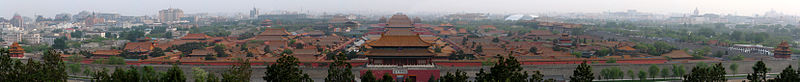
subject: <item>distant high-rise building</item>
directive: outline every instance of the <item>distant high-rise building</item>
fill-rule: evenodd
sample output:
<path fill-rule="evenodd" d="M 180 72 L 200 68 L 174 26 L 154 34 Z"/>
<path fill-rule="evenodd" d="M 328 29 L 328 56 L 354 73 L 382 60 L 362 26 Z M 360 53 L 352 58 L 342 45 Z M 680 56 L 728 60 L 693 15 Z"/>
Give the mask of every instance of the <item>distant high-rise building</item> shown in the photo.
<path fill-rule="evenodd" d="M 19 27 L 23 27 L 24 23 L 24 19 L 19 14 L 15 14 L 11 20 L 10 21 L 12 25 L 12 26 Z"/>
<path fill-rule="evenodd" d="M 387 18 L 383 17 L 382 17 L 377 21 L 380 23 L 386 24 L 385 23 L 387 22 Z"/>
<path fill-rule="evenodd" d="M 0 22 L 8 22 L 8 20 L 4 18 L 0 17 Z"/>
<path fill-rule="evenodd" d="M 181 9 L 169 8 L 170 9 L 160 10 L 159 13 L 159 21 L 164 22 L 180 21 L 180 18 L 184 16 L 183 11 Z"/>
<path fill-rule="evenodd" d="M 104 18 L 100 18 L 95 14 L 93 12 L 93 14 L 85 18 L 84 23 L 86 26 L 91 26 L 97 24 L 99 24 L 105 21 L 105 19 Z"/>
<path fill-rule="evenodd" d="M 81 21 L 88 17 L 92 14 L 94 13 L 86 11 L 82 11 L 72 17 L 73 19 L 77 21 Z"/>
<path fill-rule="evenodd" d="M 66 13 L 61 13 L 63 14 L 56 14 L 55 18 L 54 16 L 54 21 L 70 21 L 72 18 L 70 14 Z"/>
<path fill-rule="evenodd" d="M 259 10 L 256 8 L 252 8 L 254 9 L 250 11 L 250 18 L 253 19 L 257 18 L 258 14 L 259 14 Z"/>
<path fill-rule="evenodd" d="M 120 14 L 116 13 L 95 13 L 94 16 L 100 18 L 102 18 L 106 20 L 119 20 L 122 16 Z"/>
<path fill-rule="evenodd" d="M 698 8 L 695 8 L 695 9 L 692 13 L 693 16 L 699 16 L 700 14 L 700 12 Z"/>
<path fill-rule="evenodd" d="M 413 22 L 416 23 L 422 23 L 421 18 L 417 17 L 415 17 L 414 19 L 413 17 Z"/>
<path fill-rule="evenodd" d="M 45 17 L 41 15 L 37 15 L 35 21 L 36 22 L 50 21 L 52 21 L 52 19 L 48 18 Z"/>

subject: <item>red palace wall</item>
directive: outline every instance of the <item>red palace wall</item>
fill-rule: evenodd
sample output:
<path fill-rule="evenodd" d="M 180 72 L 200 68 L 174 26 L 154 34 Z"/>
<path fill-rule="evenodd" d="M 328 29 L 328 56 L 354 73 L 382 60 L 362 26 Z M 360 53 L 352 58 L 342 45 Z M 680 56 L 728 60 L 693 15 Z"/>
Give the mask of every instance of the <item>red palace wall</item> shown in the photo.
<path fill-rule="evenodd" d="M 435 62 L 435 64 L 439 66 L 452 67 L 467 67 L 478 66 L 482 66 L 482 62 L 453 62 L 442 61 L 438 62 Z M 537 65 L 556 64 L 579 64 L 583 62 L 584 61 L 522 61 L 521 63 L 524 65 Z M 661 59 L 659 60 L 617 60 L 616 63 L 636 64 L 653 64 L 664 63 L 668 61 L 666 60 Z M 607 61 L 601 60 L 597 61 L 586 61 L 589 62 L 604 63 Z"/>
<path fill-rule="evenodd" d="M 482 62 L 456 62 L 442 61 L 433 62 L 438 66 L 451 67 L 469 67 L 482 66 Z M 524 65 L 536 65 L 557 64 L 579 64 L 583 61 L 522 61 L 521 63 Z M 635 64 L 655 64 L 669 62 L 664 59 L 651 59 L 649 60 L 617 60 L 616 63 Z M 183 65 L 218 65 L 223 66 L 237 64 L 234 62 L 179 62 Z M 126 64 L 130 65 L 153 64 L 173 64 L 173 62 L 148 61 L 126 61 Z M 302 66 L 315 67 L 326 67 L 332 62 L 303 62 L 298 64 Z M 353 66 L 362 66 L 367 63 L 364 61 L 354 61 L 349 63 Z M 275 62 L 251 62 L 251 65 L 269 65 Z M 82 61 L 82 63 L 89 64 L 94 60 L 92 59 Z M 589 62 L 602 63 L 607 62 L 603 60 L 599 60 L 597 61 L 587 61 Z"/>
<path fill-rule="evenodd" d="M 395 79 L 399 75 L 403 75 L 405 79 L 406 78 L 409 78 L 409 76 L 415 76 L 416 78 L 416 82 L 427 82 L 430 78 L 432 75 L 435 79 L 439 79 L 440 75 L 439 70 L 407 70 L 407 74 L 393 74 L 393 70 L 371 70 L 373 75 L 378 79 L 384 79 L 381 77 L 385 74 L 388 74 L 394 77 L 392 78 Z M 365 74 L 367 70 L 362 70 L 358 72 L 360 72 L 360 75 L 364 75 Z"/>

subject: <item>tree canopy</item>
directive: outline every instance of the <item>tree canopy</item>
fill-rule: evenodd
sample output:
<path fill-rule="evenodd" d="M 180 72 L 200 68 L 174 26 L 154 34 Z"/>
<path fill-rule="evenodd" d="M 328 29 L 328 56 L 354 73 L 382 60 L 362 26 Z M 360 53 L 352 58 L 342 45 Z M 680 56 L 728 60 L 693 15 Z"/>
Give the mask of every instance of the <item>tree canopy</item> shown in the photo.
<path fill-rule="evenodd" d="M 352 73 L 352 67 L 350 63 L 344 61 L 348 58 L 342 53 L 337 54 L 339 55 L 334 56 L 334 62 L 329 66 L 327 78 L 326 76 L 325 81 L 328 82 L 355 82 L 355 77 Z"/>
<path fill-rule="evenodd" d="M 19 82 L 32 81 L 37 82 L 41 81 L 58 82 L 65 82 L 68 76 L 65 70 L 65 66 L 60 56 L 57 52 L 53 50 L 49 50 L 44 53 L 41 62 L 39 61 L 29 60 L 25 63 L 19 60 L 11 59 L 9 54 L 9 52 L 5 47 L 0 50 L 0 77 L 0 81 Z"/>
<path fill-rule="evenodd" d="M 594 79 L 594 75 L 591 70 L 591 66 L 588 65 L 586 61 L 582 61 L 584 62 L 582 63 L 573 71 L 573 75 L 570 77 L 570 81 L 579 82 L 590 82 Z"/>
<path fill-rule="evenodd" d="M 712 66 L 696 66 L 690 71 L 692 71 L 691 74 L 686 75 L 682 76 L 686 79 L 683 80 L 686 82 L 722 82 L 727 81 L 726 77 L 724 76 L 726 73 L 724 68 L 721 63 L 719 63 Z"/>
<path fill-rule="evenodd" d="M 469 82 L 467 81 L 469 77 L 467 76 L 465 72 L 459 70 L 455 70 L 457 71 L 453 73 L 449 72 L 447 72 L 446 75 L 442 76 L 439 80 L 441 82 Z"/>
<path fill-rule="evenodd" d="M 521 82 L 526 81 L 528 77 L 527 72 L 523 72 L 522 70 L 521 63 L 514 57 L 510 55 L 509 54 L 508 58 L 500 57 L 493 67 L 491 67 L 488 73 L 484 72 L 482 68 L 480 72 L 481 73 L 476 74 L 476 80 L 479 82 Z"/>
<path fill-rule="evenodd" d="M 302 70 L 298 68 L 298 63 L 299 63 L 298 59 L 293 56 L 289 55 L 283 55 L 282 57 L 278 59 L 276 63 L 268 66 L 266 68 L 265 76 L 262 78 L 268 82 L 310 82 L 312 81 L 308 75 L 302 72 Z"/>
<path fill-rule="evenodd" d="M 225 82 L 249 82 L 250 80 L 251 73 L 252 71 L 250 61 L 247 59 L 236 59 L 236 61 L 237 63 L 232 65 L 226 72 L 222 74 L 222 81 Z"/>
<path fill-rule="evenodd" d="M 766 82 L 766 74 L 769 70 L 769 67 L 768 69 L 763 61 L 758 61 L 752 68 L 754 72 L 748 75 L 747 74 L 747 79 L 751 81 L 752 82 Z"/>

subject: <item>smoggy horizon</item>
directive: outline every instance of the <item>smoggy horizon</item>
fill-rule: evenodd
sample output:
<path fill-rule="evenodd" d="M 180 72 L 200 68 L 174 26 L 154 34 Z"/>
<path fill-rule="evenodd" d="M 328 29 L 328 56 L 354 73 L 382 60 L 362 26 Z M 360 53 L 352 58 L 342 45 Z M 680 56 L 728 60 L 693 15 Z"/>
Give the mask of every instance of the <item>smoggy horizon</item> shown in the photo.
<path fill-rule="evenodd" d="M 800 3 L 800 1 L 788 0 L 761 0 L 757 1 L 747 0 L 115 0 L 111 1 L 103 0 L 5 0 L 0 5 L 5 6 L 0 8 L 0 17 L 10 18 L 16 13 L 25 16 L 32 17 L 35 15 L 42 15 L 46 17 L 51 17 L 56 14 L 63 13 L 75 14 L 81 11 L 99 12 L 106 13 L 117 13 L 128 16 L 154 15 L 160 10 L 170 8 L 178 8 L 184 10 L 186 14 L 197 13 L 223 13 L 227 14 L 246 13 L 254 7 L 262 11 L 284 10 L 293 11 L 323 13 L 353 13 L 357 14 L 372 13 L 392 13 L 396 12 L 419 13 L 587 13 L 614 12 L 630 10 L 636 10 L 640 12 L 646 12 L 662 14 L 687 13 L 697 8 L 703 13 L 728 14 L 747 16 L 752 16 L 774 10 L 789 15 L 800 15 L 800 6 L 793 3 Z"/>

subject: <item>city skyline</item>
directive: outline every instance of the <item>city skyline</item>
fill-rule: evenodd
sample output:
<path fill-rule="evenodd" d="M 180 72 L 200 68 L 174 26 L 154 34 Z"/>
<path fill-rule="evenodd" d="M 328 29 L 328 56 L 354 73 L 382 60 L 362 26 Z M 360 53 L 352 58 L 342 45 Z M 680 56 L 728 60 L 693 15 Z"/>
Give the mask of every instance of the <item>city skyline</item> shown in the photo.
<path fill-rule="evenodd" d="M 490 1 L 460 0 L 458 4 L 451 4 L 456 0 L 439 0 L 433 1 L 415 0 L 401 1 L 371 0 L 318 1 L 314 0 L 227 0 L 223 1 L 207 0 L 192 1 L 184 0 L 146 0 L 142 1 L 138 0 L 117 0 L 113 1 L 93 0 L 66 1 L 52 0 L 25 0 L 23 1 L 5 1 L 0 4 L 8 7 L 0 7 L 0 10 L 7 13 L 0 13 L 0 17 L 9 18 L 18 13 L 27 17 L 34 17 L 34 15 L 42 15 L 47 17 L 51 17 L 60 13 L 76 13 L 83 11 L 110 13 L 117 13 L 128 16 L 157 15 L 159 10 L 171 8 L 178 8 L 183 10 L 187 13 L 219 13 L 234 14 L 239 13 L 246 14 L 254 7 L 264 11 L 280 10 L 325 12 L 332 13 L 392 13 L 396 12 L 419 13 L 588 13 L 611 12 L 630 10 L 636 10 L 642 12 L 649 12 L 661 14 L 690 13 L 693 9 L 698 8 L 702 13 L 729 14 L 747 16 L 752 16 L 774 10 L 789 15 L 796 15 L 800 14 L 800 9 L 800 5 L 792 5 L 800 1 L 782 0 L 753 1 L 739 0 L 703 0 L 699 1 L 691 0 L 668 0 L 664 1 L 646 0 L 612 0 L 598 1 L 576 0 L 560 0 L 556 1 L 534 0 L 494 0 Z M 380 3 L 405 3 L 408 5 L 400 4 L 377 4 Z"/>

